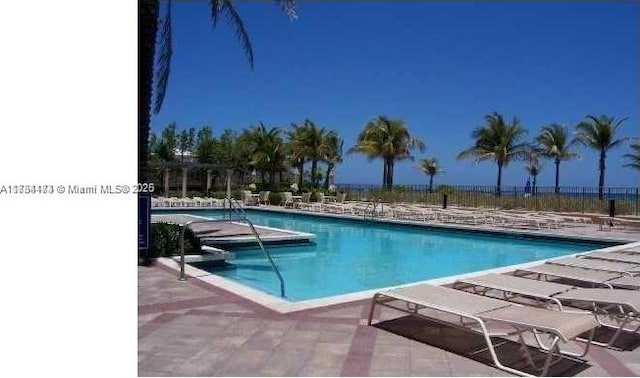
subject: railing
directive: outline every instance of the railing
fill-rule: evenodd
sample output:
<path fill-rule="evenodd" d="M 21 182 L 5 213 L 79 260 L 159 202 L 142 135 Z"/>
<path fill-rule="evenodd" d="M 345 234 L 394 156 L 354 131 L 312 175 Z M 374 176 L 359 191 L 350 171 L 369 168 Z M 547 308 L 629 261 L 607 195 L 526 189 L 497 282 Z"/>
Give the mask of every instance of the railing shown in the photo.
<path fill-rule="evenodd" d="M 385 214 L 384 213 L 384 206 L 380 198 L 379 198 L 373 202 L 368 203 L 363 212 L 363 219 L 366 220 L 368 214 L 371 218 L 372 219 L 377 216 Z M 377 212 L 378 206 L 382 207 L 381 208 L 380 212 Z"/>
<path fill-rule="evenodd" d="M 549 187 L 503 186 L 498 193 L 495 186 L 443 186 L 434 187 L 433 193 L 429 191 L 428 185 L 398 185 L 389 189 L 376 185 L 338 184 L 338 190 L 348 193 L 348 200 L 370 200 L 374 198 L 379 198 L 383 201 L 393 203 L 397 202 L 418 203 L 441 206 L 443 202 L 443 195 L 447 194 L 449 206 L 472 207 L 480 207 L 504 209 L 523 209 L 541 211 L 574 212 L 608 214 L 610 209 L 610 201 L 614 199 L 616 213 L 622 215 L 640 215 L 640 188 L 625 187 L 619 188 L 613 187 L 603 188 L 601 200 L 598 187 L 559 187 L 557 191 L 555 187 Z"/>
<path fill-rule="evenodd" d="M 227 197 L 226 196 L 223 200 L 223 209 L 227 210 L 226 204 L 229 203 L 229 209 L 228 207 L 229 212 L 225 211 L 224 214 L 226 217 L 231 218 L 232 213 L 239 217 L 246 218 L 246 213 L 241 205 L 239 205 L 239 201 L 233 198 Z"/>
<path fill-rule="evenodd" d="M 267 258 L 272 268 L 276 274 L 279 280 L 281 297 L 285 297 L 285 287 L 283 278 L 271 256 L 264 246 L 259 234 L 251 221 L 246 216 L 246 214 L 242 208 L 238 206 L 234 206 L 233 199 L 226 197 L 224 204 L 228 201 L 230 206 L 230 213 L 232 210 L 237 214 L 241 214 L 240 216 L 232 217 L 229 213 L 228 217 L 221 219 L 211 219 L 195 220 L 187 222 L 182 228 L 180 238 L 180 275 L 179 280 L 183 281 L 186 280 L 185 267 L 184 242 L 184 235 L 186 230 L 190 225 L 198 223 L 207 223 L 238 222 L 247 223 L 256 239 L 259 246 Z"/>

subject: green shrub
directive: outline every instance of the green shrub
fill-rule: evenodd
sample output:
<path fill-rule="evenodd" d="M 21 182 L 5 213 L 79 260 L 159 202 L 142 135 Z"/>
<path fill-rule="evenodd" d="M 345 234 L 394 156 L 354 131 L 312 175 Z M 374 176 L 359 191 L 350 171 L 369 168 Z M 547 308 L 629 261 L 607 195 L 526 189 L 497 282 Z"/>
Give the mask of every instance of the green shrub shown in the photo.
<path fill-rule="evenodd" d="M 222 199 L 226 197 L 226 191 L 213 191 L 215 192 L 210 192 L 209 197 L 215 198 L 218 199 Z"/>
<path fill-rule="evenodd" d="M 269 203 L 272 205 L 279 205 L 282 201 L 283 196 L 282 195 L 280 192 L 271 192 L 269 195 Z"/>
<path fill-rule="evenodd" d="M 179 255 L 180 251 L 180 234 L 182 227 L 176 224 L 162 223 L 154 223 L 151 225 L 150 246 L 150 251 L 149 251 L 151 258 L 168 257 L 175 255 Z M 196 254 L 200 253 L 200 243 L 191 230 L 187 230 L 185 233 L 185 254 Z"/>

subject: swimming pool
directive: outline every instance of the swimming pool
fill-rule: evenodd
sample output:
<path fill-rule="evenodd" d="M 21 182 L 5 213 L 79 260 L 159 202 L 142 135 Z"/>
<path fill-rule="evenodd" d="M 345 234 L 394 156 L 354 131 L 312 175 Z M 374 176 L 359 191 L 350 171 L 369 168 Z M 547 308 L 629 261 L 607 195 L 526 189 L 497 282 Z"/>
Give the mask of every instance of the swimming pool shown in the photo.
<path fill-rule="evenodd" d="M 530 238 L 484 233 L 476 233 L 375 222 L 362 222 L 352 220 L 265 211 L 247 211 L 247 216 L 254 224 L 316 234 L 315 243 L 298 245 L 271 245 L 267 247 L 284 279 L 287 300 L 296 301 L 319 298 L 467 273 L 581 252 L 613 245 L 614 243 L 585 242 L 556 239 Z M 261 250 L 244 248 L 234 250 L 236 256 L 230 267 L 218 268 L 204 264 L 195 264 L 198 268 L 279 297 L 279 282 Z M 220 211 L 180 211 L 180 213 L 216 218 L 220 217 Z"/>

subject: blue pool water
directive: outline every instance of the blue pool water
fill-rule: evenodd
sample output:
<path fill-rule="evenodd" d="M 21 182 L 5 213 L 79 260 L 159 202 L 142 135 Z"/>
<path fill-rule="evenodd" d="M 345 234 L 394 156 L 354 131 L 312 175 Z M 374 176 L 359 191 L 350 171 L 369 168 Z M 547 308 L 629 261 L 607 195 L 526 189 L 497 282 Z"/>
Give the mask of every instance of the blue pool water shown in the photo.
<path fill-rule="evenodd" d="M 600 248 L 611 244 L 566 241 L 557 239 L 531 239 L 480 233 L 467 233 L 454 231 L 355 221 L 261 211 L 247 211 L 248 218 L 255 224 L 316 234 L 315 243 L 302 245 L 273 245 L 267 246 L 284 279 L 287 299 L 293 301 L 311 299 L 414 282 L 527 262 Z M 234 250 L 236 257 L 231 268 L 217 269 L 210 266 L 198 266 L 211 272 L 276 296 L 280 295 L 278 279 L 260 249 L 243 249 Z M 190 214 L 218 218 L 220 213 L 215 211 L 195 211 Z"/>

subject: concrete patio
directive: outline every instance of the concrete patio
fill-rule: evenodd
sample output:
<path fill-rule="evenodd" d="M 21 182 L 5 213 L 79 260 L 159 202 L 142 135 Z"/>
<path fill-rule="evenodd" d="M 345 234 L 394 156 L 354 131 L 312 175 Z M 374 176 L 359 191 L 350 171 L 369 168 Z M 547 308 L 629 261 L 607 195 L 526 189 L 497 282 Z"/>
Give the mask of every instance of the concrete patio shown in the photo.
<path fill-rule="evenodd" d="M 184 282 L 177 281 L 177 272 L 161 264 L 138 268 L 138 376 L 506 376 L 510 375 L 490 366 L 482 355 L 470 356 L 465 352 L 475 341 L 473 334 L 427 323 L 386 308 L 374 314 L 374 326 L 366 326 L 370 300 L 364 300 L 289 313 L 281 314 L 193 277 Z M 585 363 L 560 363 L 552 371 L 552 375 L 575 376 L 638 376 L 640 372 L 640 351 L 638 338 L 626 338 L 624 347 L 628 350 L 619 351 L 592 346 Z"/>

